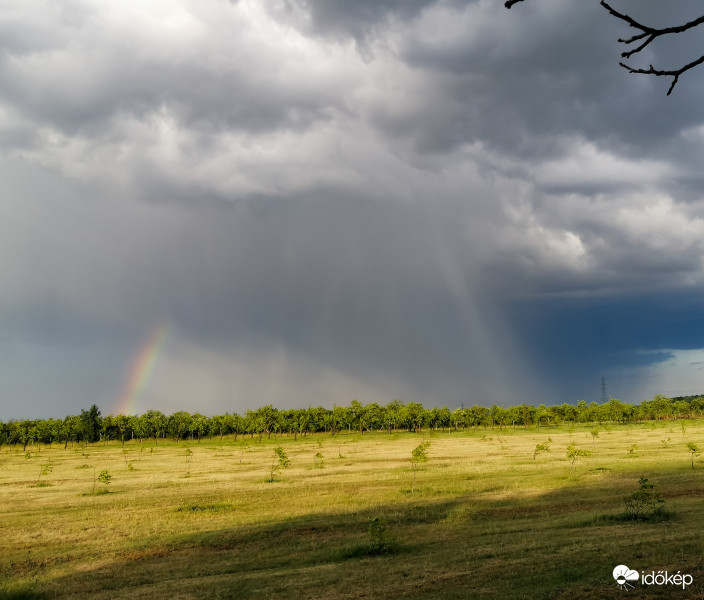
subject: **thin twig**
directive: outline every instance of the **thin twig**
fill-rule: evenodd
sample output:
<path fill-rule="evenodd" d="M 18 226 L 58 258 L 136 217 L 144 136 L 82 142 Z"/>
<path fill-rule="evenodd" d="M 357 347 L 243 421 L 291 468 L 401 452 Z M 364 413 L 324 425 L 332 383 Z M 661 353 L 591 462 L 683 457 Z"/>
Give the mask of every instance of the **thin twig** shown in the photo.
<path fill-rule="evenodd" d="M 658 37 L 665 35 L 682 33 L 688 30 L 696 27 L 704 23 L 704 15 L 687 23 L 681 25 L 659 29 L 644 25 L 635 20 L 628 15 L 620 13 L 611 7 L 605 0 L 601 0 L 600 4 L 613 16 L 622 20 L 632 27 L 640 30 L 642 32 L 627 39 L 619 39 L 618 41 L 627 45 L 647 37 L 645 42 L 636 48 L 621 54 L 623 58 L 628 58 L 634 54 L 642 50 Z"/>
<path fill-rule="evenodd" d="M 642 24 L 632 18 L 613 9 L 605 0 L 601 0 L 600 4 L 612 15 L 626 22 L 629 26 L 640 30 L 642 32 L 627 39 L 619 39 L 618 41 L 627 45 L 644 39 L 643 43 L 632 49 L 621 54 L 622 58 L 629 58 L 644 49 L 657 38 L 665 35 L 681 33 L 698 26 L 704 23 L 704 15 L 687 23 L 677 26 L 657 29 Z M 667 93 L 669 97 L 677 84 L 680 75 L 704 62 L 703 56 L 677 69 L 655 69 L 651 64 L 648 69 L 635 68 L 622 62 L 618 63 L 631 73 L 661 76 L 671 76 L 673 80 Z"/>
<path fill-rule="evenodd" d="M 627 59 L 640 52 L 650 45 L 653 41 L 662 36 L 682 33 L 704 24 L 704 15 L 684 24 L 672 27 L 656 28 L 645 25 L 637 21 L 629 15 L 618 12 L 604 0 L 600 0 L 600 4 L 613 16 L 623 21 L 633 28 L 641 31 L 629 38 L 619 38 L 618 41 L 628 46 L 636 42 L 642 41 L 639 45 L 621 53 L 621 57 Z M 622 62 L 618 63 L 631 73 L 661 76 L 671 76 L 673 80 L 667 93 L 668 97 L 674 89 L 681 75 L 704 62 L 704 55 L 699 58 L 677 69 L 657 69 L 650 65 L 648 69 L 635 68 Z M 525 0 L 505 0 L 505 6 L 508 10 L 515 4 Z"/>
<path fill-rule="evenodd" d="M 650 65 L 648 69 L 636 69 L 624 63 L 620 62 L 619 65 L 626 69 L 631 73 L 652 75 L 659 76 L 669 76 L 673 77 L 673 80 L 667 94 L 669 96 L 677 83 L 680 75 L 689 70 L 703 63 L 704 63 L 704 55 L 677 70 L 659 70 Z"/>

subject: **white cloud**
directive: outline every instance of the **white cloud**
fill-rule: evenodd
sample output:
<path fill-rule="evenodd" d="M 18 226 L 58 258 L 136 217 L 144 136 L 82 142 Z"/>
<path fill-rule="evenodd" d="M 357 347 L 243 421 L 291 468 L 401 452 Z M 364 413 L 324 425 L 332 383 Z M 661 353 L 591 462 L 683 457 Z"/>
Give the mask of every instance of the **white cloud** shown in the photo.
<path fill-rule="evenodd" d="M 612 151 L 601 148 L 596 144 L 582 139 L 575 139 L 566 145 L 563 156 L 536 164 L 534 172 L 535 182 L 541 189 L 590 189 L 602 192 L 610 190 L 637 187 L 643 189 L 651 188 L 668 183 L 675 173 L 674 167 L 663 160 L 649 160 L 620 156 Z"/>

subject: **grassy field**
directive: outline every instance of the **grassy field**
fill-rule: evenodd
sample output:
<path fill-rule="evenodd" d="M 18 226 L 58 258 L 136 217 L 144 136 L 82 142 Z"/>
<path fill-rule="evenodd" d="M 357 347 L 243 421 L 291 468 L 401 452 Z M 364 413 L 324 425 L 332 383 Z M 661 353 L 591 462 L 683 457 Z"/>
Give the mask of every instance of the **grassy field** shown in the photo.
<path fill-rule="evenodd" d="M 349 434 L 251 439 L 148 443 L 131 442 L 72 447 L 3 447 L 0 451 L 0 596 L 10 598 L 288 598 L 566 598 L 704 598 L 704 461 L 695 456 L 693 469 L 686 442 L 704 443 L 703 422 L 664 422 L 600 428 L 598 438 L 591 435 L 592 426 L 448 432 Z M 625 496 L 637 490 L 640 476 L 646 476 L 665 499 L 666 517 L 635 522 L 622 520 Z M 618 588 L 611 572 L 619 563 L 640 571 L 691 574 L 695 582 L 688 587 L 636 585 L 626 593 Z M 413 493 L 410 453 L 423 440 L 429 440 L 428 462 L 419 466 Z M 275 447 L 282 446 L 291 463 L 269 482 Z M 565 452 L 569 443 L 593 452 L 570 465 Z M 381 538 L 369 535 L 372 519 L 386 526 Z M 534 447 L 550 438 L 549 450 L 533 458 Z M 103 469 L 112 475 L 109 485 L 94 480 Z M 388 552 L 372 553 L 374 543 Z"/>

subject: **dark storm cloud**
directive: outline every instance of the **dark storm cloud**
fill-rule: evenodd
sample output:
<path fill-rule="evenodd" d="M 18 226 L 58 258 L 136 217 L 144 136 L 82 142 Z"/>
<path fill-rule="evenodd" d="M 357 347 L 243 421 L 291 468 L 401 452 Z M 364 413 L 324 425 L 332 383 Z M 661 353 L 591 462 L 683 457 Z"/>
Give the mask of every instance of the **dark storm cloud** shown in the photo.
<path fill-rule="evenodd" d="M 370 37 L 382 36 L 385 28 L 397 21 L 406 21 L 414 19 L 425 10 L 446 2 L 438 0 L 362 0 L 355 2 L 347 2 L 343 0 L 287 0 L 281 13 L 290 15 L 298 11 L 303 11 L 309 14 L 311 31 L 324 36 L 343 37 L 351 37 L 364 44 Z M 458 6 L 471 3 L 471 0 L 454 0 L 450 4 Z"/>
<path fill-rule="evenodd" d="M 646 368 L 664 364 L 700 343 L 694 316 L 704 277 L 704 213 L 699 157 L 704 149 L 699 93 L 704 71 L 686 74 L 671 97 L 666 97 L 667 82 L 627 74 L 619 65 L 619 37 L 629 32 L 594 1 L 529 0 L 506 12 L 502 2 L 418 1 L 334 2 L 272 1 L 264 3 L 122 3 L 109 9 L 89 2 L 68 2 L 50 9 L 28 1 L 0 14 L 0 142 L 3 148 L 0 205 L 0 353 L 10 354 L 15 343 L 27 343 L 14 364 L 13 392 L 42 406 L 42 385 L 66 385 L 78 397 L 116 398 L 133 354 L 154 324 L 168 321 L 172 343 L 151 401 L 168 410 L 167 397 L 193 393 L 205 388 L 213 410 L 240 410 L 266 401 L 316 403 L 401 399 L 455 405 L 461 402 L 564 401 L 595 385 L 606 368 Z M 698 3 L 621 2 L 617 7 L 647 21 L 687 19 Z M 667 65 L 699 47 L 697 37 L 683 45 L 655 45 L 644 60 Z M 52 364 L 41 384 L 28 381 L 28 364 Z M 82 358 L 90 355 L 90 376 L 81 377 Z M 237 406 L 225 404 L 237 389 Z"/>
<path fill-rule="evenodd" d="M 685 129 L 700 122 L 701 114 L 697 90 L 701 77 L 694 73 L 684 93 L 666 98 L 666 81 L 628 75 L 618 64 L 623 47 L 616 40 L 629 33 L 628 28 L 612 17 L 596 2 L 565 3 L 553 2 L 533 2 L 506 12 L 498 3 L 490 8 L 475 6 L 453 14 L 461 26 L 434 30 L 421 20 L 401 40 L 400 57 L 409 64 L 426 70 L 439 106 L 453 114 L 452 124 L 464 131 L 465 140 L 479 139 L 505 153 L 517 153 L 521 159 L 531 163 L 562 152 L 562 140 L 569 136 L 585 137 L 605 147 L 636 156 L 658 156 L 663 143 L 678 136 Z M 660 23 L 664 14 L 652 8 L 638 11 L 645 19 Z M 693 6 L 668 15 L 674 22 L 691 15 Z M 649 55 L 650 61 L 661 60 L 668 64 L 684 57 L 667 55 L 662 58 Z M 623 10 L 633 8 L 635 3 L 623 3 Z"/>
<path fill-rule="evenodd" d="M 461 380 L 469 374 L 497 370 L 493 345 L 502 333 L 485 331 L 489 312 L 481 309 L 481 290 L 469 290 L 473 273 L 455 260 L 465 243 L 462 227 L 445 214 L 435 215 L 430 207 L 411 207 L 350 197 L 333 197 L 329 194 L 273 201 L 279 205 L 254 211 L 245 205 L 228 209 L 218 205 L 196 211 L 184 209 L 164 220 L 160 210 L 142 210 L 140 221 L 132 223 L 129 211 L 111 210 L 104 215 L 122 233 L 131 222 L 130 240 L 116 249 L 108 238 L 92 244 L 91 256 L 71 256 L 70 250 L 54 247 L 55 260 L 23 277 L 26 289 L 38 285 L 53 290 L 43 306 L 23 303 L 4 312 L 4 317 L 23 331 L 40 331 L 46 339 L 77 338 L 88 343 L 121 343 L 109 334 L 113 327 L 129 338 L 167 314 L 173 330 L 204 346 L 219 349 L 224 354 L 235 348 L 259 347 L 277 339 L 292 352 L 364 379 L 372 373 L 393 374 L 415 389 L 416 400 L 438 393 L 438 381 L 446 402 L 458 403 L 473 398 L 504 398 L 505 392 L 476 383 L 469 392 Z M 72 216 L 60 222 L 65 233 L 72 232 Z M 66 277 L 73 270 L 93 274 L 85 278 Z M 100 227 L 102 219 L 97 211 L 91 220 Z M 64 260 L 72 265 L 56 268 Z"/>
<path fill-rule="evenodd" d="M 507 311 L 515 327 L 525 335 L 539 342 L 540 350 L 530 357 L 536 371 L 552 375 L 553 386 L 551 402 L 558 402 L 564 397 L 579 398 L 589 401 L 601 401 L 600 377 L 610 374 L 610 392 L 619 398 L 638 396 L 634 392 L 641 382 L 629 382 L 628 370 L 639 369 L 640 378 L 647 377 L 647 367 L 657 365 L 673 358 L 672 350 L 657 350 L 661 348 L 675 348 L 683 350 L 700 350 L 704 329 L 699 292 L 679 293 L 646 293 L 640 296 L 563 299 L 542 299 L 540 304 L 516 303 Z M 670 390 L 648 387 L 651 397 L 656 393 L 684 394 L 688 386 L 692 389 L 702 389 L 702 384 L 695 378 L 680 376 L 678 381 L 668 382 Z"/>

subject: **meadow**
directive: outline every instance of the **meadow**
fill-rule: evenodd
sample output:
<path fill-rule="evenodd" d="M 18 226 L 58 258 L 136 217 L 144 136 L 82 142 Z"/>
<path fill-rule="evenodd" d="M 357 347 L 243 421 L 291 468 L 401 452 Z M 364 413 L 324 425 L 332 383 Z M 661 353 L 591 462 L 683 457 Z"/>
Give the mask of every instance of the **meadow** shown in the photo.
<path fill-rule="evenodd" d="M 3 446 L 0 450 L 0 596 L 4 598 L 110 599 L 263 598 L 504 598 L 509 599 L 704 598 L 703 534 L 704 460 L 687 452 L 687 442 L 704 443 L 704 421 L 656 421 L 637 424 L 602 426 L 586 425 L 452 431 L 317 434 L 211 439 L 175 442 L 151 440 L 68 445 Z M 636 584 L 626 592 L 618 588 L 611 571 L 621 563 L 636 571 L 690 574 L 694 582 L 688 586 Z M 664 513 L 639 520 L 624 519 L 624 498 L 637 491 L 643 475 L 664 498 Z M 427 462 L 417 464 L 415 485 L 410 454 L 423 441 L 428 441 Z M 592 453 L 570 462 L 566 454 L 569 444 Z M 280 446 L 291 464 L 279 470 L 276 448 Z M 103 470 L 111 477 L 107 483 L 98 479 Z M 538 443 L 549 449 L 535 454 Z"/>

